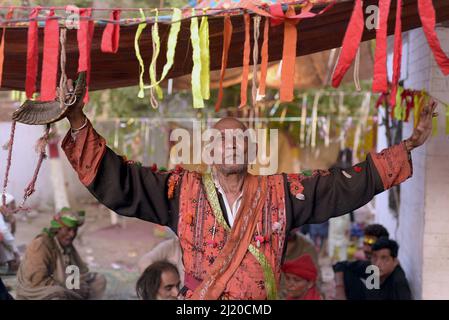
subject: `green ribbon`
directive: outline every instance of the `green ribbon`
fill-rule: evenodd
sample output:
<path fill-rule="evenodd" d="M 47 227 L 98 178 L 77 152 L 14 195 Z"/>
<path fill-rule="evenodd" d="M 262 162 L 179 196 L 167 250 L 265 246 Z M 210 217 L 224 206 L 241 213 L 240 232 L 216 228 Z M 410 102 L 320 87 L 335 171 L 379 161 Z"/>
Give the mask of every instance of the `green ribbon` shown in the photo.
<path fill-rule="evenodd" d="M 209 30 L 208 17 L 204 15 L 202 18 L 199 32 L 200 40 L 201 69 L 201 88 L 202 98 L 206 100 L 210 99 L 210 61 L 209 38 Z"/>
<path fill-rule="evenodd" d="M 402 96 L 403 88 L 401 87 L 399 87 L 396 94 L 396 105 L 394 111 L 394 115 L 395 119 L 400 120 L 405 120 L 405 113 L 406 109 L 405 106 L 402 105 Z"/>
<path fill-rule="evenodd" d="M 193 52 L 192 58 L 193 60 L 193 67 L 191 76 L 191 80 L 193 100 L 193 108 L 204 108 L 204 103 L 202 94 L 201 83 L 201 73 L 202 73 L 200 40 L 198 26 L 198 19 L 195 15 L 195 9 L 192 9 L 192 14 L 190 30 L 191 32 L 191 40 Z"/>
<path fill-rule="evenodd" d="M 144 22 L 139 24 L 136 32 L 135 37 L 134 44 L 136 57 L 139 62 L 139 88 L 138 97 L 140 98 L 144 98 L 144 83 L 143 79 L 144 71 L 144 62 L 141 55 L 139 45 L 139 39 L 141 35 L 143 30 L 147 27 L 146 18 L 142 9 L 138 9 L 140 10 L 141 18 L 142 18 Z"/>

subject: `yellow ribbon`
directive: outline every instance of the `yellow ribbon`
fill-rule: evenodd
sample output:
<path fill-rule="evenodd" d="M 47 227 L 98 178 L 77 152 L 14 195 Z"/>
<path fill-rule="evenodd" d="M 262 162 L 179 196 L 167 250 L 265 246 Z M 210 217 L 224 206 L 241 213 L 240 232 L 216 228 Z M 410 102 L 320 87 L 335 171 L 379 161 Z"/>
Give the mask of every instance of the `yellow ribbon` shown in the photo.
<path fill-rule="evenodd" d="M 208 17 L 204 15 L 202 18 L 200 27 L 199 32 L 200 49 L 201 61 L 201 90 L 202 98 L 206 100 L 210 99 L 210 62 L 209 39 L 209 30 Z"/>
<path fill-rule="evenodd" d="M 152 97 L 151 101 L 153 106 L 153 107 L 157 107 L 157 101 L 155 101 L 153 94 L 153 90 L 155 90 L 157 95 L 159 99 L 162 99 L 163 97 L 162 89 L 157 85 L 156 75 L 156 71 L 157 59 L 159 55 L 160 49 L 160 40 L 158 30 L 158 11 L 159 10 L 155 9 L 156 13 L 155 17 L 155 21 L 152 27 L 151 33 L 152 37 L 152 41 L 153 49 L 151 62 L 149 70 L 151 84 L 150 93 Z"/>
<path fill-rule="evenodd" d="M 141 55 L 139 45 L 139 39 L 144 28 L 145 29 L 147 25 L 146 18 L 142 9 L 138 9 L 140 10 L 141 18 L 142 18 L 144 22 L 139 24 L 135 35 L 134 45 L 135 49 L 136 58 L 138 59 L 139 63 L 139 88 L 138 97 L 140 98 L 144 98 L 144 83 L 143 79 L 144 71 L 144 62 Z"/>
<path fill-rule="evenodd" d="M 405 116 L 405 108 L 402 104 L 402 95 L 403 89 L 402 87 L 398 87 L 396 95 L 396 105 L 394 111 L 394 116 L 396 120 L 404 120 Z"/>
<path fill-rule="evenodd" d="M 195 9 L 192 9 L 192 14 L 190 30 L 191 32 L 191 40 L 193 52 L 192 57 L 193 63 L 193 67 L 191 76 L 191 80 L 193 100 L 193 108 L 204 108 L 204 103 L 202 95 L 201 82 L 202 65 L 201 64 L 201 55 L 200 40 L 198 26 L 198 18 L 194 16 L 195 14 Z"/>
<path fill-rule="evenodd" d="M 170 31 L 167 42 L 166 64 L 164 65 L 162 73 L 160 80 L 155 83 L 153 83 L 149 86 L 143 87 L 146 89 L 150 89 L 158 86 L 165 78 L 172 67 L 174 62 L 175 51 L 177 46 L 177 40 L 181 25 L 182 14 L 181 10 L 177 8 L 173 8 L 173 12 L 171 24 Z M 156 30 L 157 34 L 157 40 L 159 41 L 158 29 Z M 150 75 L 151 78 L 151 72 Z"/>

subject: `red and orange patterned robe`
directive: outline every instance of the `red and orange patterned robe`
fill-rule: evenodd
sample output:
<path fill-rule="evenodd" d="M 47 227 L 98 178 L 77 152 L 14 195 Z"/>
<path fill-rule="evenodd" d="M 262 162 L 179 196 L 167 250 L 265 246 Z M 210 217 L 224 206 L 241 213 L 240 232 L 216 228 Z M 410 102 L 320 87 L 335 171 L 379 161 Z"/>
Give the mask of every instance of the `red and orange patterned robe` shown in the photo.
<path fill-rule="evenodd" d="M 70 162 L 78 174 L 81 181 L 96 198 L 107 207 L 124 216 L 133 217 L 170 227 L 179 236 L 182 247 L 187 289 L 183 291 L 188 299 L 194 289 L 204 280 L 227 241 L 229 233 L 220 223 L 216 223 L 200 174 L 179 169 L 168 172 L 163 172 L 128 161 L 117 155 L 106 146 L 106 142 L 93 128 L 89 122 L 87 127 L 81 130 L 74 140 L 69 132 L 63 141 L 62 146 Z M 278 174 L 267 177 L 267 193 L 257 223 L 252 244 L 256 246 L 256 236 L 264 236 L 259 249 L 268 260 L 277 282 L 279 281 L 280 269 L 285 248 L 286 233 L 304 224 L 321 223 L 331 218 L 351 212 L 369 202 L 375 195 L 404 181 L 412 175 L 412 169 L 410 155 L 402 143 L 378 153 L 369 154 L 365 161 L 349 169 L 332 169 L 328 171 L 318 170 L 309 175 L 297 174 Z M 267 299 L 266 285 L 262 266 L 248 250 L 219 297 L 223 299 Z M 218 193 L 221 210 L 225 213 L 225 206 L 220 194 Z"/>

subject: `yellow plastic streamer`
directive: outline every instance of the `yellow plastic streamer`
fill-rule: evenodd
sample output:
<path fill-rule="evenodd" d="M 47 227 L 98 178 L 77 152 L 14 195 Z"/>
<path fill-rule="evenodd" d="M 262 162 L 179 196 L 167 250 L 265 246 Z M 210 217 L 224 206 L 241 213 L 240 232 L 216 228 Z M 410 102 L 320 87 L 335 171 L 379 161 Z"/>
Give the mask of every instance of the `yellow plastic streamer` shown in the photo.
<path fill-rule="evenodd" d="M 195 9 L 192 9 L 192 14 L 190 30 L 191 34 L 191 40 L 193 52 L 192 56 L 193 62 L 193 67 L 191 76 L 191 80 L 193 100 L 193 108 L 204 108 L 204 103 L 202 95 L 201 78 L 202 69 L 201 60 L 201 56 L 200 41 L 198 25 L 198 19 L 195 15 Z"/>
<path fill-rule="evenodd" d="M 139 39 L 143 30 L 147 27 L 146 18 L 142 9 L 140 9 L 141 18 L 142 18 L 144 22 L 139 24 L 136 32 L 135 37 L 134 44 L 136 57 L 139 62 L 139 88 L 138 97 L 140 98 L 144 98 L 144 83 L 143 79 L 144 71 L 144 62 L 141 55 L 139 45 Z"/>
<path fill-rule="evenodd" d="M 177 8 L 173 8 L 172 22 L 171 23 L 170 31 L 167 42 L 166 64 L 164 65 L 162 73 L 160 80 L 155 83 L 153 83 L 149 86 L 143 87 L 146 89 L 150 89 L 156 87 L 158 87 L 161 82 L 165 79 L 168 73 L 172 67 L 174 62 L 175 51 L 177 46 L 178 35 L 181 27 L 182 11 Z M 158 30 L 155 31 L 158 32 Z M 150 75 L 151 78 L 151 72 Z"/>
<path fill-rule="evenodd" d="M 160 41 L 158 29 L 158 10 L 156 9 L 155 21 L 152 27 L 151 33 L 152 37 L 153 49 L 152 58 L 149 70 L 150 76 L 151 86 L 150 90 L 155 90 L 157 95 L 159 99 L 162 99 L 163 97 L 162 89 L 157 85 L 156 72 L 157 59 L 159 55 L 160 49 Z"/>
<path fill-rule="evenodd" d="M 209 38 L 209 28 L 208 17 L 204 15 L 202 18 L 200 27 L 199 32 L 200 49 L 201 61 L 201 90 L 202 98 L 206 100 L 210 99 L 210 61 Z"/>
<path fill-rule="evenodd" d="M 396 120 L 403 120 L 404 117 L 405 119 L 405 108 L 402 104 L 402 96 L 403 88 L 399 86 L 396 95 L 396 105 L 394 111 L 394 116 Z"/>

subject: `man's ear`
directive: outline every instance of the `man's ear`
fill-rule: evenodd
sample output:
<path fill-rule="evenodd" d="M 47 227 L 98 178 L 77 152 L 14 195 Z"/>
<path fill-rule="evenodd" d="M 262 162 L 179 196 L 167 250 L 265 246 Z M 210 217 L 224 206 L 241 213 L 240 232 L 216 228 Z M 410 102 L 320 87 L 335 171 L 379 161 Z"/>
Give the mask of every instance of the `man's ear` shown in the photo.
<path fill-rule="evenodd" d="M 313 281 L 308 281 L 307 288 L 310 289 L 313 287 L 314 283 Z"/>

